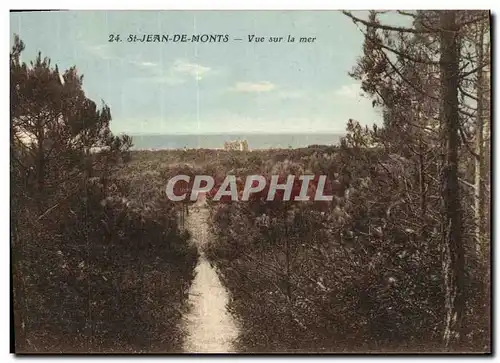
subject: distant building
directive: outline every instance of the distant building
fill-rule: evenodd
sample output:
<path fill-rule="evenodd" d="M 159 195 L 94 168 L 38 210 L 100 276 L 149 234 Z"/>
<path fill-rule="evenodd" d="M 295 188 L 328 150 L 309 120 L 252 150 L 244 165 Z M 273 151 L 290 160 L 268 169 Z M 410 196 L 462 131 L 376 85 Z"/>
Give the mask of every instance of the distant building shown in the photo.
<path fill-rule="evenodd" d="M 231 150 L 248 151 L 249 149 L 248 144 L 246 140 L 237 140 L 235 141 L 228 141 L 224 143 L 224 150 L 228 150 L 227 151 Z"/>

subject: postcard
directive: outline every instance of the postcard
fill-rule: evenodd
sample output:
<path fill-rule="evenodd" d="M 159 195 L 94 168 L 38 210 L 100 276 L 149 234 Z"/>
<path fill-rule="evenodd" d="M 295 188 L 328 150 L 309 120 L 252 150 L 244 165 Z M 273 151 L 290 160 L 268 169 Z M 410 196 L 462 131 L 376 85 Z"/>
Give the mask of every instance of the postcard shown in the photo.
<path fill-rule="evenodd" d="M 10 138 L 13 347 L 16 354 L 100 353 L 221 354 L 491 354 L 491 14 L 483 10 L 348 11 L 265 10 L 108 10 L 12 11 L 10 12 Z"/>

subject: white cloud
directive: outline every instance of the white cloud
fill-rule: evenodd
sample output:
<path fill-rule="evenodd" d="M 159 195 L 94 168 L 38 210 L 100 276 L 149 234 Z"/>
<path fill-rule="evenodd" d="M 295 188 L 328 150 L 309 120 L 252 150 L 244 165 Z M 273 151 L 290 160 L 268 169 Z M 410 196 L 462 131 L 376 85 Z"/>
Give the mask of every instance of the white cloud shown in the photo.
<path fill-rule="evenodd" d="M 171 69 L 173 72 L 186 75 L 192 76 L 194 79 L 199 80 L 203 79 L 203 77 L 211 71 L 210 67 L 203 66 L 199 64 L 193 63 L 180 59 L 175 61 Z"/>
<path fill-rule="evenodd" d="M 154 83 L 163 83 L 172 85 L 186 83 L 186 76 L 191 77 L 199 81 L 206 77 L 207 74 L 215 72 L 211 68 L 206 66 L 181 59 L 177 59 L 168 67 L 166 67 L 162 64 L 150 61 L 139 60 L 136 56 L 136 59 L 125 59 L 128 63 L 147 70 L 153 73 L 149 76 L 135 78 L 135 80 Z M 104 60 L 115 60 L 123 61 L 123 58 L 120 58 L 112 54 L 109 44 L 93 45 L 84 44 L 84 48 L 90 53 Z"/>
<path fill-rule="evenodd" d="M 157 63 L 152 62 L 148 61 L 135 60 L 131 59 L 127 59 L 126 61 L 131 64 L 141 68 L 148 68 L 152 70 L 156 69 L 155 68 L 159 69 L 160 67 L 161 66 Z"/>
<path fill-rule="evenodd" d="M 276 89 L 276 85 L 268 81 L 264 81 L 260 82 L 240 82 L 236 83 L 236 84 L 232 90 L 236 92 L 256 93 L 269 92 L 275 89 Z"/>
<path fill-rule="evenodd" d="M 169 66 L 165 67 L 164 65 L 147 61 L 129 61 L 133 64 L 146 69 L 150 72 L 149 76 L 136 78 L 135 80 L 143 82 L 154 83 L 158 83 L 172 85 L 177 85 L 185 83 L 191 78 L 199 81 L 205 78 L 210 73 L 214 73 L 214 71 L 209 67 L 183 60 L 178 59 Z"/>
<path fill-rule="evenodd" d="M 359 83 L 351 83 L 353 84 L 344 85 L 339 88 L 339 89 L 335 90 L 334 94 L 335 96 L 339 96 L 351 99 L 358 99 L 361 95 L 362 92 L 361 87 Z"/>
<path fill-rule="evenodd" d="M 155 67 L 159 65 L 156 63 L 145 61 L 141 62 L 139 62 L 139 65 L 143 67 Z"/>

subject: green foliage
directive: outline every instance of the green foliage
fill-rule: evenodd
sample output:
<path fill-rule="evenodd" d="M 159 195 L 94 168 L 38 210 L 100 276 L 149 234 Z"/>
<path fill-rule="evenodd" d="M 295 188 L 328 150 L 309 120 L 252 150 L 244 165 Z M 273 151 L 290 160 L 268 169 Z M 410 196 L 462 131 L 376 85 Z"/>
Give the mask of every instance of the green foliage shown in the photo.
<path fill-rule="evenodd" d="M 92 185 L 70 199 L 65 206 L 54 211 L 49 217 L 38 220 L 31 214 L 16 222 L 19 230 L 14 246 L 16 265 L 14 271 L 16 288 L 23 297 L 20 314 L 23 323 L 17 332 L 23 331 L 24 339 L 17 336 L 18 349 L 22 351 L 65 352 L 172 351 L 181 350 L 182 334 L 178 326 L 181 315 L 185 309 L 185 296 L 193 276 L 193 270 L 197 260 L 197 250 L 187 244 L 187 236 L 178 233 L 172 206 L 165 202 L 159 202 L 155 208 L 144 209 L 118 195 L 106 197 L 101 185 Z"/>
<path fill-rule="evenodd" d="M 188 243 L 189 233 L 181 232 L 177 222 L 177 211 L 164 194 L 164 186 L 159 175 L 144 176 L 147 165 L 142 164 L 132 173 L 123 171 L 131 160 L 130 148 L 134 142 L 128 135 L 114 136 L 109 129 L 111 118 L 110 108 L 105 105 L 100 109 L 83 93 L 81 77 L 74 66 L 61 75 L 57 67 L 51 68 L 49 59 L 39 56 L 29 65 L 19 59 L 25 45 L 16 37 L 11 56 L 11 171 L 12 181 L 11 228 L 16 351 L 21 352 L 62 353 L 117 352 L 169 352 L 181 350 L 183 334 L 179 325 L 182 314 L 186 310 L 187 291 L 193 278 L 193 272 L 198 256 L 196 248 Z"/>
<path fill-rule="evenodd" d="M 241 321 L 242 327 L 238 343 L 241 350 L 259 352 L 310 351 L 440 351 L 442 326 L 445 315 L 441 259 L 441 242 L 434 213 L 420 214 L 418 201 L 411 189 L 413 166 L 405 159 L 389 153 L 382 148 L 366 148 L 364 131 L 351 123 L 351 130 L 342 147 L 333 154 L 322 153 L 304 154 L 293 162 L 286 161 L 268 168 L 269 172 L 297 173 L 297 168 L 317 174 L 326 173 L 337 179 L 341 186 L 333 202 L 283 203 L 268 202 L 230 203 L 212 203 L 212 229 L 217 238 L 207 248 L 207 256 L 217 268 L 224 283 L 231 293 L 230 311 Z M 483 305 L 476 298 L 481 286 L 475 265 L 467 269 L 468 302 L 476 309 Z M 478 316 L 468 315 L 475 327 L 468 332 L 464 349 L 474 349 L 481 345 L 479 336 L 485 337 L 486 331 Z M 439 208 L 436 204 L 429 203 L 429 208 Z M 264 160 L 252 164 L 267 165 Z M 242 173 L 254 173 L 246 168 Z M 349 194 L 342 194 L 348 188 Z"/>

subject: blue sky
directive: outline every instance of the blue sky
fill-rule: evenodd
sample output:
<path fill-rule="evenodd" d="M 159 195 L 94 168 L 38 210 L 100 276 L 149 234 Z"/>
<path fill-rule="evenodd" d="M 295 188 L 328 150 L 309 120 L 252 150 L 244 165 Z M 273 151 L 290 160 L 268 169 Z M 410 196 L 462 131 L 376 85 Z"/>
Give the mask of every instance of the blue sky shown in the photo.
<path fill-rule="evenodd" d="M 88 97 L 96 101 L 103 100 L 110 106 L 113 119 L 111 128 L 115 132 L 158 134 L 226 132 L 301 132 L 343 132 L 348 119 L 352 118 L 369 125 L 380 122 L 380 113 L 372 108 L 370 100 L 360 96 L 360 86 L 347 75 L 361 54 L 362 35 L 350 19 L 336 11 L 69 11 L 59 12 L 11 13 L 11 34 L 18 33 L 27 46 L 22 60 L 33 60 L 39 50 L 62 69 L 75 65 L 84 78 L 84 88 Z M 129 34 L 185 34 L 228 34 L 230 39 L 228 43 L 129 43 L 125 40 Z M 268 36 L 295 36 L 297 42 L 272 44 L 267 41 Z M 264 43 L 249 43 L 247 37 L 252 34 L 267 37 Z M 110 33 L 119 34 L 123 41 L 119 43 L 108 43 Z M 298 37 L 317 37 L 314 43 L 298 43 Z M 233 38 L 244 38 L 240 42 Z"/>

